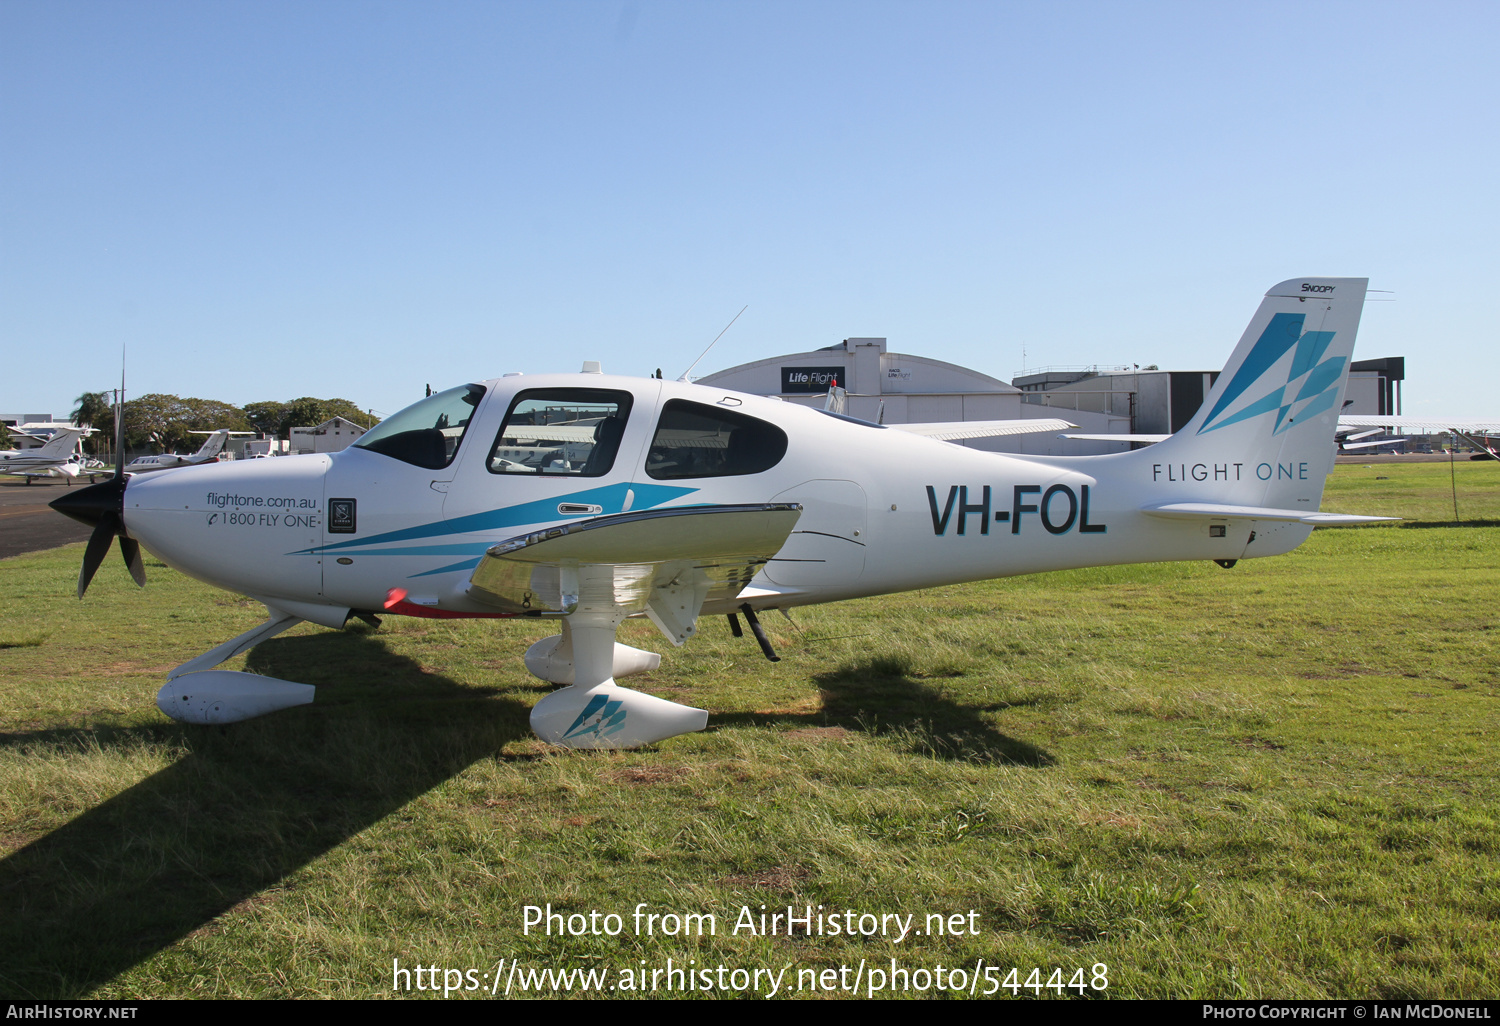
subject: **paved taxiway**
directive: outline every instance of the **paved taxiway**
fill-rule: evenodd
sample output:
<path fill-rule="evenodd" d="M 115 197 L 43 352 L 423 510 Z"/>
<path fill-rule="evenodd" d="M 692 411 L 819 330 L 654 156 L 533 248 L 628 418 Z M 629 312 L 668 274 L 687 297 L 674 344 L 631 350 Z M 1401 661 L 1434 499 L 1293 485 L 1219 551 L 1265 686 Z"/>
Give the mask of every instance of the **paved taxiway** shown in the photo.
<path fill-rule="evenodd" d="M 39 480 L 29 486 L 20 478 L 0 479 L 0 559 L 88 540 L 91 529 L 50 509 L 46 504 L 68 491 L 67 483 L 60 479 Z M 73 481 L 72 486 L 75 490 L 88 484 L 84 481 Z"/>

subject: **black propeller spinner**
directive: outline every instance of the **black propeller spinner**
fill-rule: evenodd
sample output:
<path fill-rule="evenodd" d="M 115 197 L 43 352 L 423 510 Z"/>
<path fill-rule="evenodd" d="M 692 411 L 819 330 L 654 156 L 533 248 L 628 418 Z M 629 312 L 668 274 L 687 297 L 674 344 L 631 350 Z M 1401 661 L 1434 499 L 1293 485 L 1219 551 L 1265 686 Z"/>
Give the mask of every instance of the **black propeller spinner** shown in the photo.
<path fill-rule="evenodd" d="M 115 474 L 110 480 L 68 493 L 48 504 L 55 510 L 79 522 L 95 526 L 88 542 L 78 581 L 77 594 L 81 600 L 91 580 L 107 554 L 112 538 L 119 537 L 121 553 L 131 577 L 138 586 L 145 587 L 145 576 L 139 543 L 126 534 L 123 517 L 123 502 L 128 480 L 124 472 L 123 423 L 123 372 L 121 402 L 116 409 L 116 442 L 117 464 Z"/>
<path fill-rule="evenodd" d="M 122 515 L 123 499 L 128 479 L 121 474 L 108 480 L 62 496 L 50 503 L 50 507 L 79 522 L 95 526 L 87 546 L 78 581 L 78 598 L 82 598 L 92 578 L 108 552 L 112 538 L 119 536 L 121 552 L 131 576 L 138 585 L 145 586 L 145 576 L 139 543 L 126 535 Z"/>

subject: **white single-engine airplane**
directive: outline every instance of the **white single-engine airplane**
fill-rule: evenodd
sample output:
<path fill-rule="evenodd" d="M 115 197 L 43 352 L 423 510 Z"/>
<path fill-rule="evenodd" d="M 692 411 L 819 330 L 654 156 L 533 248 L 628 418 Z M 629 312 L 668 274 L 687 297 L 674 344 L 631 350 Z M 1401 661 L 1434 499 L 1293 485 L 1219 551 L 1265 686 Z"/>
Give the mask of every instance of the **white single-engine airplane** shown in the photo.
<path fill-rule="evenodd" d="M 124 474 L 131 475 L 204 464 L 218 460 L 228 438 L 237 435 L 251 435 L 255 432 L 220 429 L 213 431 L 191 431 L 192 434 L 202 434 L 208 436 L 199 450 L 189 455 L 180 455 L 172 453 L 139 457 L 124 467 Z"/>
<path fill-rule="evenodd" d="M 442 391 L 389 418 L 341 453 L 213 465 L 93 486 L 52 503 L 62 513 L 95 525 L 78 582 L 80 598 L 116 534 L 133 577 L 143 583 L 139 544 L 191 576 L 264 602 L 269 621 L 172 671 L 156 702 L 167 715 L 187 722 L 226 723 L 312 700 L 313 687 L 212 667 L 303 620 L 335 628 L 376 615 L 558 619 L 562 632 L 533 645 L 524 658 L 532 674 L 561 686 L 534 706 L 531 727 L 548 742 L 575 747 L 635 747 L 706 727 L 708 713 L 618 686 L 616 678 L 659 666 L 660 656 L 616 643 L 616 629 L 625 618 L 645 614 L 675 646 L 692 637 L 703 614 L 744 614 L 767 656 L 775 658 L 755 616 L 763 611 L 1012 575 L 1098 565 L 1205 559 L 1231 568 L 1237 560 L 1287 553 L 1316 527 L 1391 519 L 1318 512 L 1325 478 L 1334 462 L 1333 436 L 1368 282 L 1360 278 L 1298 278 L 1271 288 L 1203 406 L 1184 430 L 1147 450 L 1095 456 L 1047 457 L 990 453 L 937 441 L 955 425 L 886 427 L 771 399 L 678 382 L 587 374 L 507 377 Z M 504 454 L 566 446 L 566 458 L 531 464 Z"/>
<path fill-rule="evenodd" d="M 84 433 L 84 429 L 71 427 L 56 430 L 47 442 L 38 448 L 0 452 L 0 473 L 25 477 L 27 485 L 34 477 L 64 477 L 69 484 L 85 467 L 85 460 L 75 452 L 78 440 Z"/>

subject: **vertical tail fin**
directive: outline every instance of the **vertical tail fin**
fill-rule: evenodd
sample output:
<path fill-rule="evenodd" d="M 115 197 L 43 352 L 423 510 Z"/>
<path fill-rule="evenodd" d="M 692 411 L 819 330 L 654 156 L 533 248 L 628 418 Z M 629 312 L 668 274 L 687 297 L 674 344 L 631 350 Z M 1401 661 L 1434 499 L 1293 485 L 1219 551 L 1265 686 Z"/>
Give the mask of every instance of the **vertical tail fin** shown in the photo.
<path fill-rule="evenodd" d="M 219 430 L 210 433 L 198 451 L 192 455 L 192 459 L 201 460 L 214 458 L 221 452 L 230 433 L 228 430 Z"/>
<path fill-rule="evenodd" d="M 1368 283 L 1366 278 L 1295 278 L 1270 288 L 1216 383 L 1196 415 L 1176 434 L 1143 452 L 1153 463 L 1225 467 L 1213 501 L 1249 506 L 1318 510 L 1325 479 L 1335 460 L 1334 436 Z"/>
<path fill-rule="evenodd" d="M 63 459 L 72 454 L 78 439 L 83 433 L 82 429 L 74 428 L 64 428 L 56 431 L 46 443 L 29 455 L 35 456 L 47 459 Z"/>

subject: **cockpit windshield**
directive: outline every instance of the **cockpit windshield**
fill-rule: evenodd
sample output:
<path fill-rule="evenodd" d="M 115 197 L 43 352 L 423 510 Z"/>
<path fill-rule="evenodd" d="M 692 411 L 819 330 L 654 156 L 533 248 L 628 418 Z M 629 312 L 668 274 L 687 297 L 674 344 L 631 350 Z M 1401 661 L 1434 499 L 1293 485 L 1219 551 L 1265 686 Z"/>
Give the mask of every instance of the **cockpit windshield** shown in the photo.
<path fill-rule="evenodd" d="M 424 468 L 443 469 L 452 463 L 472 415 L 485 394 L 484 386 L 469 384 L 437 393 L 386 419 L 361 437 L 355 446 Z"/>

